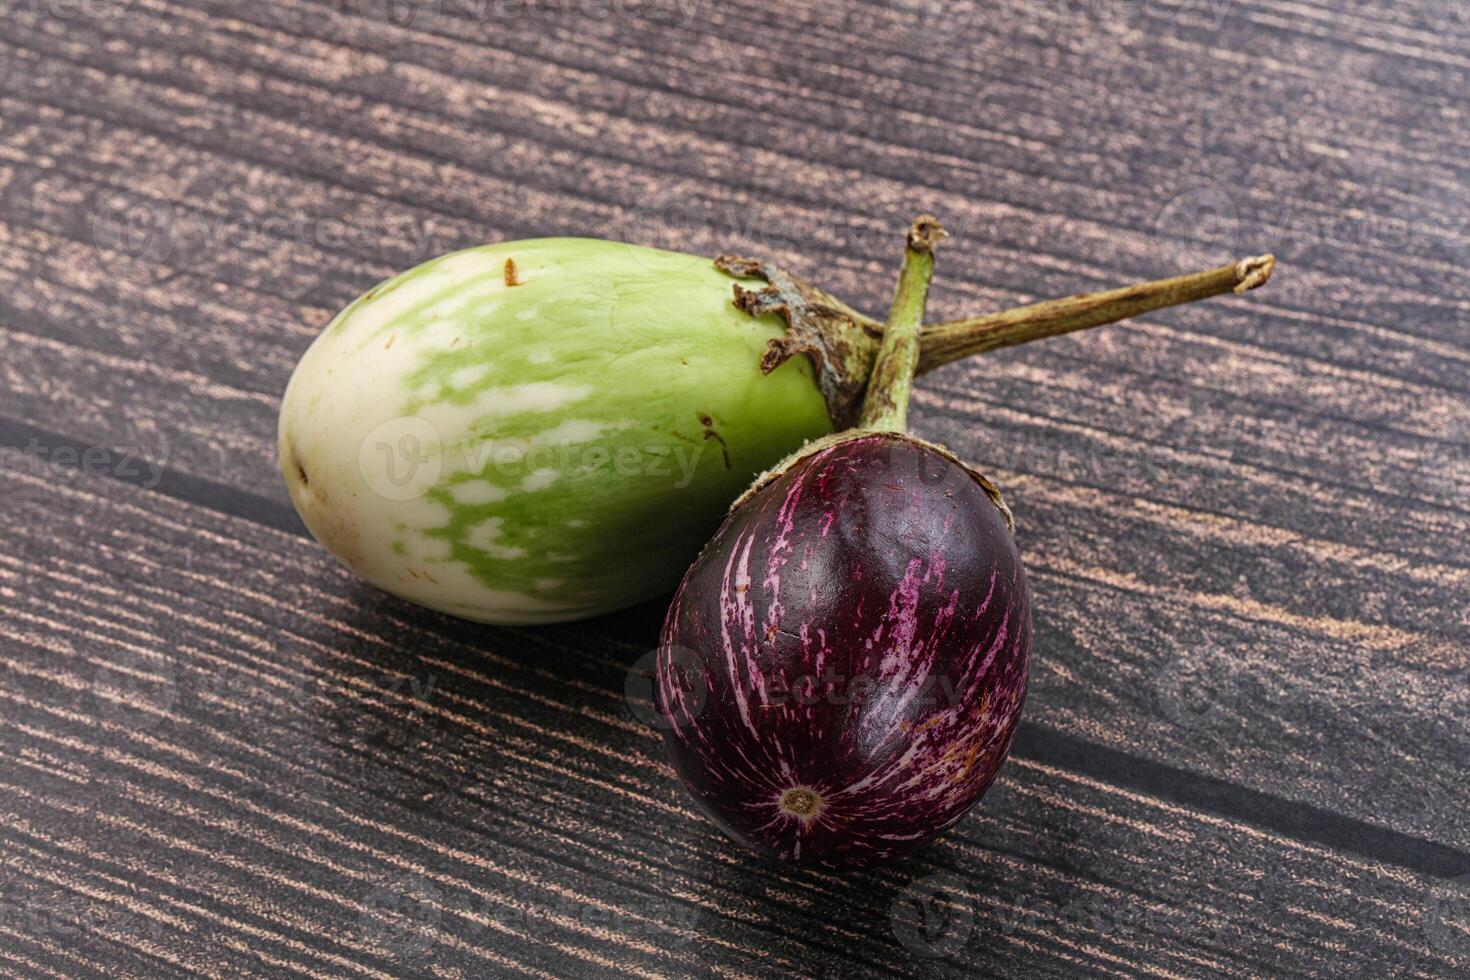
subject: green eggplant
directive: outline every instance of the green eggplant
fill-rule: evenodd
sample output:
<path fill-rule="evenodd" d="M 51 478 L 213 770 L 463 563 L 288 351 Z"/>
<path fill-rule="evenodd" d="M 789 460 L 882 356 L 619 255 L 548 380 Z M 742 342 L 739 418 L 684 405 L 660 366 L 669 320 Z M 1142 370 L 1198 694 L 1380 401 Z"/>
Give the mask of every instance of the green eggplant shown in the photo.
<path fill-rule="evenodd" d="M 302 357 L 284 394 L 279 423 L 280 466 L 294 505 L 316 539 L 358 575 L 392 594 L 456 616 L 498 624 L 540 624 L 592 617 L 669 592 L 751 479 L 802 445 L 851 425 L 880 345 L 882 325 L 778 268 L 743 258 L 706 259 L 600 239 L 549 238 L 480 246 L 436 258 L 375 286 L 337 315 Z M 923 370 L 975 352 L 1072 330 L 1222 291 L 1222 269 L 1206 284 L 1177 280 L 1067 300 L 925 329 Z"/>

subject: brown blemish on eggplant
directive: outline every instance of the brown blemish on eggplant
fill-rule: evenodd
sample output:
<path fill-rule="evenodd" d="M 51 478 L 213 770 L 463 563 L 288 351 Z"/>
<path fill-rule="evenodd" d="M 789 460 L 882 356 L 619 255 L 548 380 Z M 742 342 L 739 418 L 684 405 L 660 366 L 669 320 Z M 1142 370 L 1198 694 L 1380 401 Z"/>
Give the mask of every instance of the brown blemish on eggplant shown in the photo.
<path fill-rule="evenodd" d="M 981 750 L 981 745 L 977 743 L 970 747 L 966 756 L 963 769 L 951 779 L 955 782 L 960 782 L 968 777 L 974 766 Z"/>
<path fill-rule="evenodd" d="M 385 350 L 391 349 L 396 340 L 396 334 L 392 334 L 387 339 L 384 345 Z"/>
<path fill-rule="evenodd" d="M 728 446 L 723 437 L 714 429 L 714 419 L 706 413 L 700 413 L 697 418 L 704 429 L 704 434 L 703 438 L 707 441 L 712 439 L 718 442 L 721 448 L 724 464 L 728 470 L 733 468 Z"/>
<path fill-rule="evenodd" d="M 913 730 L 913 734 L 917 735 L 943 722 L 946 717 L 943 713 L 935 715 Z"/>
<path fill-rule="evenodd" d="M 397 288 L 404 282 L 400 276 L 388 282 L 378 284 L 373 287 L 363 296 L 361 301 L 365 303 L 372 300 L 379 298 Z"/>
<path fill-rule="evenodd" d="M 309 479 L 308 474 L 296 451 L 294 443 L 287 441 L 283 448 L 284 456 L 289 462 L 289 470 L 294 472 L 303 488 L 309 487 Z"/>
<path fill-rule="evenodd" d="M 286 456 L 289 461 L 289 467 L 298 481 L 302 490 L 311 492 L 320 501 L 325 503 L 327 498 L 325 491 L 320 488 L 313 490 L 308 472 L 300 458 L 293 444 L 288 444 L 285 450 Z"/>
<path fill-rule="evenodd" d="M 517 268 L 513 258 L 507 258 L 504 265 L 504 282 L 507 287 L 515 287 L 521 284 L 518 279 Z"/>

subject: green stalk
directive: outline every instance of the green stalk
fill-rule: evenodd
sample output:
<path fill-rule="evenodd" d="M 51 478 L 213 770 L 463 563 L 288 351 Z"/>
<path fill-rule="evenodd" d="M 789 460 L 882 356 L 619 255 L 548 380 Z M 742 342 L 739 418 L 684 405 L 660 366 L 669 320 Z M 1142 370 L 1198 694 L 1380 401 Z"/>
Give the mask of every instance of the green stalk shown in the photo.
<path fill-rule="evenodd" d="M 925 214 L 916 220 L 908 235 L 905 255 L 895 295 L 875 365 L 871 375 L 857 426 L 865 430 L 901 433 L 905 431 L 911 391 L 920 361 L 920 333 L 935 262 L 934 251 L 945 234 L 937 219 Z"/>
<path fill-rule="evenodd" d="M 735 306 L 755 316 L 772 313 L 781 315 L 788 325 L 785 334 L 772 340 L 760 366 L 768 373 L 798 353 L 810 355 L 835 428 L 848 429 L 858 417 L 882 343 L 885 324 L 858 311 L 826 291 L 761 260 L 726 255 L 716 260 L 716 266 L 734 277 L 764 279 L 768 285 L 758 290 L 735 284 Z M 1232 292 L 1242 293 L 1267 283 L 1276 263 L 1270 254 L 1245 259 L 1214 269 L 1096 293 L 1077 295 L 981 316 L 923 326 L 919 335 L 918 374 L 980 353 L 1128 319 L 1147 312 Z"/>
<path fill-rule="evenodd" d="M 1210 270 L 1101 292 L 1076 295 L 990 314 L 927 326 L 922 331 L 920 374 L 959 359 L 997 349 L 1111 323 L 1167 307 L 1198 301 L 1226 293 L 1244 293 L 1268 282 L 1276 261 L 1269 253 Z"/>

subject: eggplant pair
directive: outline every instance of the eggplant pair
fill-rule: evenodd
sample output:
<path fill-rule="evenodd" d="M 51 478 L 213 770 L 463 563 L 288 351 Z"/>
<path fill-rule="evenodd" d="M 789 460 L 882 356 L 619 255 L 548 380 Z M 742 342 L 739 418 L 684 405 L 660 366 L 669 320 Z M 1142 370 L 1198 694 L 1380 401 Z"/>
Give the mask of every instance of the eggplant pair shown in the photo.
<path fill-rule="evenodd" d="M 989 787 L 1010 749 L 1025 697 L 1031 658 L 1030 598 L 1007 507 L 995 485 L 950 453 L 905 431 L 914 375 L 961 357 L 1265 283 L 1275 263 L 1269 255 L 1188 276 L 922 328 L 925 302 L 942 229 L 927 217 L 913 227 L 888 323 L 878 323 L 778 268 L 744 258 L 702 259 L 612 242 L 551 238 L 470 249 L 436 259 L 377 286 L 337 315 L 300 361 L 282 402 L 279 463 L 296 507 L 315 537 L 361 577 L 403 598 L 462 617 L 494 623 L 546 623 L 588 617 L 657 596 L 680 582 L 661 636 L 654 682 L 674 766 L 703 812 L 740 841 L 771 856 L 840 869 L 898 857 L 956 823 Z M 759 474 L 710 538 L 727 506 Z"/>

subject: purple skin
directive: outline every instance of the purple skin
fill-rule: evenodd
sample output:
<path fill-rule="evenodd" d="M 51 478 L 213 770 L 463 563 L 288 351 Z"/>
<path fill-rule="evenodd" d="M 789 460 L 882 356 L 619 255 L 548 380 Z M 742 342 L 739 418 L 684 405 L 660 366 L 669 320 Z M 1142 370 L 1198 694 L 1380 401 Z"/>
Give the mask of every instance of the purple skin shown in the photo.
<path fill-rule="evenodd" d="M 857 867 L 896 858 L 957 822 L 988 788 L 1009 751 L 1027 689 L 1032 631 L 1027 583 L 1013 539 L 1000 512 L 970 471 L 930 447 L 895 433 L 860 433 L 800 460 L 736 508 L 684 578 L 664 625 L 657 666 L 657 697 L 670 726 L 664 733 L 675 767 L 702 811 L 736 839 L 770 856 L 827 867 Z"/>

